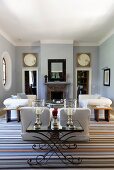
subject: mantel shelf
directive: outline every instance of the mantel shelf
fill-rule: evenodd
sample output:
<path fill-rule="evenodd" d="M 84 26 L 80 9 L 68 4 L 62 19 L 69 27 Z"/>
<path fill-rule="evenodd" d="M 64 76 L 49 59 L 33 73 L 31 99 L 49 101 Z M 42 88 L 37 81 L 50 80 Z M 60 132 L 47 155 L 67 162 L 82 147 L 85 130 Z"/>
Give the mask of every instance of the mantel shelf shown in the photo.
<path fill-rule="evenodd" d="M 55 81 L 53 82 L 48 82 L 44 84 L 46 85 L 70 85 L 70 83 L 66 82 Z"/>

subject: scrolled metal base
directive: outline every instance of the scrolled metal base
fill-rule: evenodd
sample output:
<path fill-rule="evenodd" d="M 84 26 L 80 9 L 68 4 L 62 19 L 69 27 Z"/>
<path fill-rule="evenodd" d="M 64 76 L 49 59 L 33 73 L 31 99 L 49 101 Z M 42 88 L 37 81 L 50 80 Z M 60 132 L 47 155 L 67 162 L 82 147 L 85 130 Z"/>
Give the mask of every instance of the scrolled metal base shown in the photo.
<path fill-rule="evenodd" d="M 68 154 L 67 150 L 68 151 L 72 149 L 76 149 L 77 148 L 77 144 L 68 144 L 68 139 L 74 137 L 74 136 L 67 137 L 65 140 L 63 138 L 69 134 L 69 132 L 65 134 L 61 134 L 63 135 L 59 138 L 59 135 L 57 135 L 58 137 L 57 136 L 56 140 L 41 132 L 38 133 L 43 136 L 41 137 L 43 138 L 36 136 L 38 137 L 34 136 L 34 137 L 40 139 L 42 144 L 34 144 L 32 147 L 34 151 L 39 152 L 39 150 L 43 150 L 44 152 L 44 154 L 39 154 L 34 158 L 28 159 L 27 163 L 32 166 L 36 166 L 37 165 L 42 166 L 46 165 L 51 162 L 52 159 L 54 164 L 58 159 L 60 160 L 62 164 L 67 165 L 71 164 L 74 165 L 80 164 L 82 161 L 82 159 L 73 154 Z M 47 138 L 47 140 L 44 140 L 43 137 Z M 50 131 L 49 133 L 51 134 Z M 72 133 L 71 131 L 70 134 Z M 58 133 L 60 133 L 59 131 Z"/>

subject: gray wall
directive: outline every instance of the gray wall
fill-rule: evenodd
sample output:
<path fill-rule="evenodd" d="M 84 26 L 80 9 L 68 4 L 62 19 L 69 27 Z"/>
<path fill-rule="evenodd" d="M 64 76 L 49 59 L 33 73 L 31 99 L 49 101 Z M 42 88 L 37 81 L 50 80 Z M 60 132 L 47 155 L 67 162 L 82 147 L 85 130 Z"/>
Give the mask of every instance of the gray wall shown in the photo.
<path fill-rule="evenodd" d="M 114 69 L 114 35 L 112 35 L 112 36 L 101 45 L 100 44 L 99 51 L 99 73 L 100 77 L 99 75 L 100 92 L 103 96 L 110 97 L 108 98 L 112 99 L 113 103 L 114 106 L 114 75 L 113 77 Z M 104 72 L 103 68 L 106 67 L 110 68 L 111 72 L 110 81 L 110 86 L 104 86 L 103 83 L 103 72 Z"/>
<path fill-rule="evenodd" d="M 1 89 L 0 91 L 2 98 L 2 102 L 5 98 L 10 97 L 11 94 L 15 94 L 18 92 L 22 92 L 22 72 L 23 64 L 22 59 L 23 53 L 38 53 L 38 63 L 39 83 L 38 90 L 39 92 L 38 97 L 41 98 L 46 98 L 46 87 L 44 84 L 44 75 L 48 75 L 48 59 L 66 59 L 66 66 L 67 82 L 71 83 L 69 87 L 69 96 L 70 98 L 74 97 L 75 99 L 76 95 L 75 89 L 76 91 L 75 81 L 76 57 L 77 53 L 82 52 L 87 52 L 91 53 L 92 59 L 92 64 L 91 62 L 92 70 L 92 93 L 98 93 L 98 83 L 97 79 L 98 61 L 98 48 L 96 47 L 75 47 L 74 48 L 72 44 L 41 44 L 41 46 L 29 47 L 25 46 L 21 46 L 15 47 L 12 45 L 6 40 L 1 36 L 0 37 L 0 47 L 1 45 L 0 52 L 2 56 L 2 52 L 7 51 L 11 57 L 12 65 L 12 86 L 10 90 L 9 91 L 5 91 L 2 86 L 2 80 L 0 84 Z"/>
<path fill-rule="evenodd" d="M 0 35 L 0 55 L 1 59 L 0 62 L 1 60 L 0 65 L 0 107 L 3 107 L 3 103 L 4 99 L 8 98 L 10 95 L 15 93 L 16 87 L 16 79 L 15 75 L 16 77 L 15 72 L 16 69 L 15 64 L 15 47 L 4 38 L 2 38 L 4 37 Z M 5 90 L 3 87 L 2 82 L 2 53 L 6 51 L 7 52 L 8 52 L 11 58 L 12 66 L 12 81 L 11 88 L 9 90 Z"/>
<path fill-rule="evenodd" d="M 40 54 L 40 47 L 36 46 L 30 47 L 25 46 L 21 47 L 23 46 L 14 47 L 16 48 L 15 52 L 16 50 L 16 56 L 15 54 L 16 61 L 15 65 L 16 63 L 16 93 L 18 92 L 22 92 L 22 75 L 23 61 L 23 53 L 38 53 L 38 71 L 39 69 L 40 60 L 39 62 Z"/>
<path fill-rule="evenodd" d="M 76 81 L 75 79 L 76 77 L 75 73 L 76 75 L 75 69 L 76 71 L 76 61 L 77 53 L 90 53 L 91 55 L 91 67 L 90 67 L 92 70 L 92 80 L 91 93 L 94 94 L 99 93 L 99 89 L 98 74 L 98 67 L 99 69 L 98 62 L 98 47 L 96 46 L 80 46 L 76 47 L 75 45 L 73 52 L 74 56 L 74 63 L 73 61 L 74 65 L 74 69 L 75 67 L 74 72 L 74 85 Z M 74 86 L 74 91 L 76 95 L 76 86 Z"/>
<path fill-rule="evenodd" d="M 68 90 L 69 90 L 69 97 L 72 98 L 73 96 L 73 45 L 71 44 L 41 44 L 41 63 L 39 71 L 40 69 L 40 79 L 39 84 L 40 82 L 40 88 L 39 97 L 41 98 L 45 98 L 46 96 L 46 88 L 44 84 L 44 75 L 47 75 L 48 73 L 48 59 L 66 59 L 66 76 L 67 82 L 70 82 L 71 83 Z"/>
<path fill-rule="evenodd" d="M 22 91 L 22 70 L 23 66 L 22 57 L 23 53 L 30 53 L 28 52 L 38 53 L 39 58 L 38 59 L 39 81 L 39 98 L 45 98 L 45 93 L 44 77 L 48 72 L 48 59 L 66 59 L 66 65 L 67 81 L 71 83 L 71 85 L 69 91 L 69 96 L 70 98 L 75 97 L 76 91 L 75 81 L 76 59 L 77 53 L 91 53 L 91 57 L 92 79 L 92 94 L 99 93 L 99 92 L 104 96 L 108 97 L 113 100 L 113 105 L 114 103 L 114 80 L 112 74 L 113 76 L 114 69 L 113 65 L 114 47 L 114 35 L 113 35 L 101 45 L 99 47 L 95 46 L 91 47 L 93 46 L 88 47 L 88 46 L 75 47 L 74 48 L 72 44 L 41 44 L 41 46 L 31 47 L 15 47 L 4 38 L 0 35 L 0 53 L 1 57 L 4 51 L 8 52 L 11 58 L 12 66 L 12 84 L 10 89 L 6 91 L 3 87 L 2 82 L 2 62 L 0 62 L 0 97 L 1 95 L 0 102 L 0 107 L 2 106 L 3 100 L 10 96 L 11 94 L 15 94 Z M 111 82 L 110 86 L 104 86 L 103 83 L 103 68 L 108 66 L 111 70 L 111 78 L 110 82 Z"/>

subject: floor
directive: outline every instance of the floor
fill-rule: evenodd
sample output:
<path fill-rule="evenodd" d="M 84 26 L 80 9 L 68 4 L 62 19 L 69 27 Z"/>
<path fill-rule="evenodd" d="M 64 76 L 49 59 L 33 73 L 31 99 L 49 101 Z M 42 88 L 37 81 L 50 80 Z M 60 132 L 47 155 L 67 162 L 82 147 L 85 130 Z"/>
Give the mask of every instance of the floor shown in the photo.
<path fill-rule="evenodd" d="M 103 145 L 102 145 L 102 142 L 104 142 L 104 138 L 103 137 L 105 132 L 104 132 L 104 129 L 108 131 L 108 124 L 110 123 L 110 126 L 112 126 L 109 128 L 110 129 L 110 136 L 108 132 L 108 136 L 107 139 L 109 139 L 111 135 L 112 136 L 113 135 L 114 136 L 113 129 L 114 129 L 114 127 L 110 120 L 110 122 L 106 122 L 104 121 L 102 122 L 100 121 L 98 123 L 96 121 L 93 121 L 92 128 L 91 128 L 91 136 L 92 137 L 91 140 L 92 141 L 90 147 L 88 144 L 82 146 L 82 144 L 80 144 L 80 151 L 83 150 L 87 149 L 87 145 L 88 145 L 88 149 L 91 150 L 92 146 L 94 145 L 94 138 L 96 136 L 96 138 L 95 141 L 97 141 L 97 145 L 95 146 L 95 149 L 94 152 L 98 152 L 100 155 L 103 155 L 103 157 L 104 157 L 104 148 L 103 148 L 104 143 L 103 143 Z M 113 170 L 114 168 L 111 168 L 111 167 L 110 168 L 68 168 L 67 170 L 74 170 L 74 169 L 77 169 L 78 170 L 79 169 L 79 170 L 108 170 L 108 169 Z M 114 147 L 113 147 L 114 144 L 113 143 L 114 143 L 114 137 L 113 137 L 113 141 L 110 140 L 110 143 L 108 142 L 109 143 L 109 147 L 108 144 L 107 144 L 107 149 L 109 149 L 110 150 L 110 152 L 108 151 L 109 153 L 111 152 L 110 156 L 113 156 L 114 155 L 113 153 Z M 111 119 L 114 119 L 114 111 L 112 111 L 112 113 L 111 113 Z M 100 126 L 100 131 L 99 131 L 99 128 L 96 125 L 94 129 L 94 123 L 98 124 Z M 1 142 L 1 147 L 3 151 L 3 149 L 5 150 L 7 147 L 6 148 L 3 148 L 4 146 L 3 146 L 3 143 Z M 6 125 L 9 127 L 10 123 L 12 123 L 12 122 L 10 122 L 5 125 L 6 128 Z M 45 168 L 45 170 L 52 170 L 50 168 Z M 59 168 L 60 170 L 65 170 L 65 168 Z M 8 130 L 6 131 L 6 134 L 9 134 Z M 94 137 L 92 133 L 93 133 L 93 131 L 95 131 Z M 17 133 L 15 134 L 14 135 L 12 134 L 14 139 L 14 135 L 17 135 Z M 83 154 L 83 152 L 80 152 L 80 154 Z M 32 168 L 31 170 L 34 170 L 34 168 Z M 21 169 L 21 170 L 25 170 L 25 169 Z M 107 125 L 107 127 L 104 126 Z M 18 153 L 20 152 L 20 149 Z M 88 153 L 88 156 L 89 156 L 89 153 Z M 103 161 L 104 161 L 104 158 L 103 158 Z M 103 165 L 104 165 L 104 162 L 103 162 Z M 26 170 L 28 169 L 29 170 L 27 167 Z M 43 168 L 40 169 L 43 170 Z M 15 123 L 14 121 L 13 123 Z M 100 142 L 98 142 L 99 140 Z M 10 145 L 12 145 L 11 143 Z M 22 149 L 22 147 L 20 147 Z M 8 152 L 8 154 L 10 153 Z M 13 129 L 13 126 L 12 126 Z M 3 134 L 4 137 L 4 134 Z M 10 170 L 9 168 L 8 169 Z M 22 144 L 22 145 L 24 145 Z M 110 148 L 111 147 L 111 149 Z M 100 149 L 102 149 L 100 150 Z M 103 152 L 101 153 L 101 152 Z M 91 155 L 91 153 L 90 154 Z M 14 162 L 14 160 L 13 161 Z M 18 123 L 17 124 L 18 124 Z M 14 132 L 15 133 L 15 132 Z M 106 142 L 107 143 L 107 142 Z M 21 145 L 21 144 L 20 144 Z M 14 148 L 15 149 L 15 148 Z M 15 153 L 15 152 L 14 152 Z M 93 153 L 93 152 L 92 152 Z M 96 165 L 96 164 L 95 164 Z M 1 169 L 1 168 L 0 168 Z"/>

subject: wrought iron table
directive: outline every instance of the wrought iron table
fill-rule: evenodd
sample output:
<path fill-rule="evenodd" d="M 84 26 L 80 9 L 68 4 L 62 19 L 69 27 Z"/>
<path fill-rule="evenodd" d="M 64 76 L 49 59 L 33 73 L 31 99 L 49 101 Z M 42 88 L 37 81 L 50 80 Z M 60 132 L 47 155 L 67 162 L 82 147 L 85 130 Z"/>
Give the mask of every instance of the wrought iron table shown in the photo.
<path fill-rule="evenodd" d="M 72 165 L 75 166 L 81 163 L 82 162 L 81 158 L 77 156 L 77 151 L 76 153 L 77 146 L 76 142 L 71 143 L 70 141 L 69 143 L 69 139 L 71 139 L 76 136 L 72 134 L 76 132 L 82 132 L 84 131 L 82 127 L 78 121 L 76 121 L 73 129 L 69 129 L 66 125 L 66 127 L 61 127 L 61 126 L 57 129 L 53 129 L 50 127 L 42 127 L 42 125 L 40 129 L 37 129 L 35 128 L 33 123 L 30 124 L 26 131 L 30 133 L 39 134 L 37 135 L 33 135 L 36 139 L 37 143 L 33 144 L 32 149 L 36 152 L 37 156 L 35 158 L 31 158 L 27 161 L 30 166 L 35 167 L 39 166 L 41 167 L 45 167 L 46 164 L 46 167 L 59 167 L 60 164 L 63 165 L 67 166 L 67 167 Z M 40 149 L 42 152 L 42 154 L 40 153 L 39 152 Z M 58 159 L 53 159 L 56 158 Z M 54 162 L 55 160 L 55 164 Z M 60 163 L 59 162 L 60 160 Z"/>

